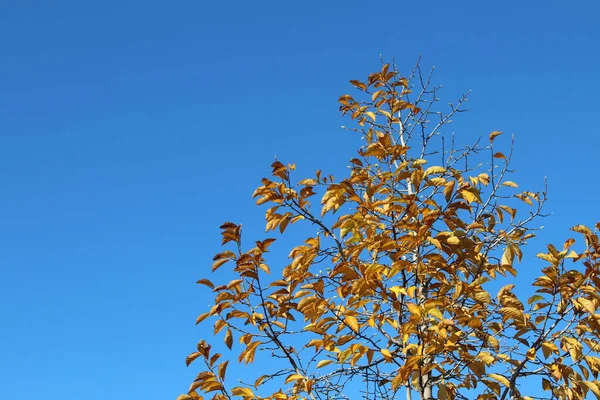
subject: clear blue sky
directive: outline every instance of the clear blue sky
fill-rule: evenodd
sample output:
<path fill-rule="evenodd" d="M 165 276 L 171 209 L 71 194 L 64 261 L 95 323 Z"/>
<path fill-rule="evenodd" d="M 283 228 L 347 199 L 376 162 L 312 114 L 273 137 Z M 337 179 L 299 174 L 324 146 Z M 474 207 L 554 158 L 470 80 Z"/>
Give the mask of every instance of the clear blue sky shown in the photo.
<path fill-rule="evenodd" d="M 437 82 L 446 85 L 441 97 L 448 102 L 471 88 L 470 114 L 462 115 L 456 130 L 466 140 L 497 130 L 516 135 L 515 178 L 524 188 L 539 190 L 548 175 L 550 195 L 543 242 L 565 240 L 570 225 L 600 221 L 598 174 L 599 137 L 598 108 L 600 50 L 597 1 L 502 1 L 418 2 L 288 1 L 43 1 L 17 0 L 0 5 L 0 272 L 0 399 L 40 396 L 47 400 L 171 399 L 186 389 L 197 369 L 185 369 L 184 358 L 202 336 L 213 335 L 192 324 L 209 300 L 194 282 L 208 273 L 212 256 L 219 248 L 219 224 L 226 220 L 244 223 L 253 238 L 261 239 L 263 211 L 254 208 L 249 194 L 268 171 L 274 155 L 285 162 L 297 162 L 300 174 L 343 167 L 354 152 L 349 132 L 341 131 L 336 98 L 349 90 L 348 79 L 362 78 L 379 66 L 379 53 L 408 69 L 422 52 L 424 66 L 437 65 Z M 525 255 L 531 257 L 542 243 L 535 242 Z"/>

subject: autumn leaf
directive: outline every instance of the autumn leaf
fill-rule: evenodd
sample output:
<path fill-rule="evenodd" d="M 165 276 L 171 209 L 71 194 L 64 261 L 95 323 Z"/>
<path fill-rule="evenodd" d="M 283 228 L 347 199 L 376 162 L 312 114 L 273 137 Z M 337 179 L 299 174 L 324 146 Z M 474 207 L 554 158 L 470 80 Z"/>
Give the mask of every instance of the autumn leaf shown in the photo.
<path fill-rule="evenodd" d="M 333 360 L 323 360 L 319 362 L 318 363 L 316 367 L 317 368 L 321 368 L 330 364 L 334 362 Z"/>
<path fill-rule="evenodd" d="M 490 133 L 489 137 L 490 145 L 493 142 L 496 137 L 502 134 L 502 132 L 498 131 L 492 131 L 494 132 Z"/>
<path fill-rule="evenodd" d="M 254 395 L 253 391 L 248 388 L 240 387 L 236 387 L 231 390 L 233 396 L 246 397 L 250 398 L 254 398 Z"/>
<path fill-rule="evenodd" d="M 359 332 L 359 326 L 357 321 L 355 317 L 347 315 L 344 320 L 347 325 L 355 332 Z"/>
<path fill-rule="evenodd" d="M 489 373 L 488 376 L 493 379 L 497 381 L 506 387 L 510 386 L 510 381 L 505 377 L 499 374 L 493 373 Z"/>

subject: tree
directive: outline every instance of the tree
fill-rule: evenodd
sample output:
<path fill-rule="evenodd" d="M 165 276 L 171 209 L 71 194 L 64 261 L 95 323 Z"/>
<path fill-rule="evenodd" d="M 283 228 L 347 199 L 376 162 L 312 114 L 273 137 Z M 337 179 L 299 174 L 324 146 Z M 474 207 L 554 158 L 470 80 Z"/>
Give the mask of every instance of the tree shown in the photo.
<path fill-rule="evenodd" d="M 361 135 L 364 143 L 350 163 L 349 176 L 339 181 L 317 170 L 315 177 L 294 181 L 294 164 L 272 163 L 272 178 L 264 178 L 254 193 L 258 205 L 266 205 L 266 232 L 278 230 L 284 238 L 290 224 L 310 224 L 318 232 L 292 248 L 286 268 L 270 268 L 267 253 L 275 238 L 267 238 L 249 246 L 242 239 L 242 226 L 228 221 L 221 226 L 223 246 L 231 246 L 214 257 L 213 271 L 229 265 L 236 278 L 218 285 L 205 278 L 197 281 L 214 292 L 214 306 L 198 317 L 197 323 L 212 321 L 217 342 L 199 341 L 197 351 L 187 356 L 187 365 L 198 359 L 205 365 L 182 399 L 202 399 L 201 393 L 212 398 L 327 399 L 584 399 L 589 393 L 600 399 L 600 358 L 596 356 L 600 346 L 600 244 L 596 231 L 581 225 L 572 228 L 584 241 L 577 252 L 571 237 L 559 248 L 549 244 L 547 253 L 537 255 L 546 264 L 537 280 L 518 289 L 532 292 L 526 301 L 518 298 L 514 280 L 525 243 L 536 234 L 535 222 L 542 214 L 546 193 L 523 192 L 509 179 L 512 144 L 507 154 L 497 151 L 495 141 L 502 132 L 495 131 L 471 146 L 461 147 L 443 129 L 464 107 L 465 95 L 445 113 L 437 111 L 439 86 L 431 85 L 431 73 L 423 75 L 418 63 L 407 78 L 400 75 L 395 65 L 384 65 L 364 82 L 350 81 L 359 93 L 356 98 L 347 94 L 339 98 L 341 112 L 356 124 L 348 129 Z M 229 360 L 222 361 L 224 353 L 237 355 L 237 380 L 226 374 Z M 259 368 L 241 368 L 256 361 Z M 320 206 L 310 202 L 320 197 Z"/>

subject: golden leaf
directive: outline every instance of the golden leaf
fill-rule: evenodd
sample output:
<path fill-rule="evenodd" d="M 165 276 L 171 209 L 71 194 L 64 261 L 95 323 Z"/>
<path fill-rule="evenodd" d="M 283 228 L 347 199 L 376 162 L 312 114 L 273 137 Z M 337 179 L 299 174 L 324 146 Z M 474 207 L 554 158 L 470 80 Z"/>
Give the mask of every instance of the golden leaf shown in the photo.
<path fill-rule="evenodd" d="M 441 250 L 442 248 L 441 243 L 436 239 L 432 237 L 429 237 L 428 240 L 430 243 L 434 245 L 437 249 Z"/>
<path fill-rule="evenodd" d="M 393 378 L 391 383 L 392 385 L 392 390 L 396 391 L 404 382 L 405 380 L 404 376 L 400 373 L 396 373 L 398 374 Z"/>
<path fill-rule="evenodd" d="M 490 353 L 486 352 L 480 352 L 477 357 L 487 365 L 489 365 L 493 364 L 496 360 Z"/>
<path fill-rule="evenodd" d="M 226 332 L 225 336 L 224 341 L 227 347 L 230 349 L 232 348 L 233 340 L 232 332 L 229 328 Z"/>
<path fill-rule="evenodd" d="M 413 303 L 408 303 L 407 306 L 409 310 L 410 313 L 419 319 L 422 315 L 421 309 L 417 304 Z"/>
<path fill-rule="evenodd" d="M 506 247 L 501 259 L 501 265 L 504 266 L 512 266 L 514 258 L 514 255 L 512 247 L 510 245 Z"/>
<path fill-rule="evenodd" d="M 198 284 L 202 284 L 207 286 L 211 288 L 212 289 L 214 289 L 215 286 L 214 285 L 210 280 L 206 279 L 201 279 L 196 282 Z"/>
<path fill-rule="evenodd" d="M 221 383 L 217 381 L 208 381 L 210 382 L 205 382 L 202 386 L 202 390 L 205 392 L 219 391 L 224 389 Z"/>
<path fill-rule="evenodd" d="M 358 333 L 359 331 L 359 326 L 356 318 L 352 316 L 346 316 L 344 320 L 344 321 L 353 331 Z"/>
<path fill-rule="evenodd" d="M 371 99 L 373 102 L 384 93 L 384 90 L 379 90 L 377 91 L 376 91 L 372 94 Z"/>
<path fill-rule="evenodd" d="M 194 352 L 186 357 L 186 365 L 188 365 L 188 366 L 197 358 L 203 354 L 200 352 Z"/>
<path fill-rule="evenodd" d="M 427 311 L 427 314 L 432 316 L 440 320 L 443 320 L 443 316 L 442 312 L 438 309 L 436 308 L 432 308 Z"/>
<path fill-rule="evenodd" d="M 584 225 L 576 225 L 571 228 L 573 231 L 587 235 L 592 235 L 592 231 L 587 227 Z"/>
<path fill-rule="evenodd" d="M 479 201 L 479 197 L 477 194 L 473 193 L 473 189 L 469 190 L 460 190 L 460 193 L 461 195 L 469 204 L 475 202 Z"/>
<path fill-rule="evenodd" d="M 218 374 L 221 379 L 221 380 L 225 380 L 226 370 L 227 369 L 228 361 L 225 361 L 219 365 L 218 370 Z"/>
<path fill-rule="evenodd" d="M 510 386 L 510 382 L 507 378 L 502 375 L 494 373 L 492 373 L 488 374 L 489 377 L 497 381 L 508 388 Z"/>
<path fill-rule="evenodd" d="M 255 396 L 252 390 L 248 388 L 236 387 L 234 387 L 231 391 L 233 396 L 247 397 L 254 398 Z"/>
<path fill-rule="evenodd" d="M 380 352 L 388 362 L 392 362 L 393 361 L 393 357 L 391 353 L 388 349 L 382 349 Z"/>
<path fill-rule="evenodd" d="M 207 317 L 211 316 L 211 313 L 209 312 L 208 312 L 201 314 L 196 320 L 196 324 L 200 323 L 201 322 L 207 318 Z"/>
<path fill-rule="evenodd" d="M 491 298 L 489 294 L 485 291 L 479 291 L 475 293 L 473 297 L 474 299 L 481 302 L 485 304 L 489 304 L 491 302 Z"/>
<path fill-rule="evenodd" d="M 493 142 L 496 137 L 502 134 L 502 132 L 498 131 L 494 131 L 490 133 L 489 137 L 490 145 Z"/>
<path fill-rule="evenodd" d="M 478 361 L 474 361 L 470 363 L 469 362 L 468 367 L 479 377 L 486 373 L 485 372 L 486 366 L 484 362 Z"/>
<path fill-rule="evenodd" d="M 316 368 L 321 368 L 334 362 L 333 360 L 323 360 L 318 362 Z"/>
<path fill-rule="evenodd" d="M 580 382 L 582 383 L 587 387 L 593 392 L 597 399 L 600 399 L 600 382 L 596 381 L 584 381 Z"/>
<path fill-rule="evenodd" d="M 446 241 L 447 243 L 453 245 L 460 245 L 460 239 L 458 237 L 454 236 L 451 236 L 446 239 Z"/>
<path fill-rule="evenodd" d="M 389 291 L 395 294 L 397 298 L 400 295 L 407 295 L 407 292 L 405 288 L 403 287 L 398 286 L 394 286 L 389 288 Z"/>
<path fill-rule="evenodd" d="M 424 176 L 427 176 L 433 174 L 440 174 L 446 172 L 446 170 L 444 167 L 438 166 L 432 166 L 428 168 L 427 168 L 424 173 Z"/>
<path fill-rule="evenodd" d="M 304 379 L 304 376 L 300 374 L 292 374 L 288 376 L 285 381 L 285 384 L 287 384 L 291 382 Z"/>
<path fill-rule="evenodd" d="M 449 202 L 455 186 L 456 181 L 452 180 L 445 184 L 444 191 L 444 195 L 447 202 Z"/>

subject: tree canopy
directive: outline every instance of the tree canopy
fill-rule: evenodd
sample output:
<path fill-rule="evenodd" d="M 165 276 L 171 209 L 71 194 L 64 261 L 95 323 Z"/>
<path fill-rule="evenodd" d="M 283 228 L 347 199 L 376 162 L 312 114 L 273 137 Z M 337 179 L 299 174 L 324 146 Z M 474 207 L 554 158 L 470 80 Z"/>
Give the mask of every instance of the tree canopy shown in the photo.
<path fill-rule="evenodd" d="M 523 247 L 537 232 L 537 221 L 543 214 L 546 192 L 522 191 L 511 177 L 512 142 L 495 130 L 470 146 L 459 146 L 445 127 L 464 107 L 465 95 L 445 112 L 439 110 L 438 87 L 432 83 L 432 73 L 423 74 L 418 63 L 408 76 L 402 76 L 395 65 L 385 64 L 364 81 L 350 80 L 357 92 L 339 97 L 340 111 L 351 120 L 348 130 L 362 137 L 363 143 L 350 163 L 348 176 L 338 179 L 320 170 L 306 179 L 295 179 L 295 165 L 274 161 L 270 178 L 264 178 L 254 193 L 258 205 L 266 206 L 266 232 L 278 230 L 284 240 L 293 224 L 310 224 L 317 232 L 294 245 L 284 268 L 269 259 L 269 247 L 278 245 L 271 236 L 250 242 L 242 235 L 242 224 L 227 222 L 221 226 L 224 250 L 215 255 L 212 271 L 229 267 L 236 279 L 216 283 L 204 276 L 198 281 L 214 295 L 214 306 L 199 316 L 196 323 L 212 324 L 214 336 L 203 338 L 185 362 L 203 367 L 182 399 L 305 399 L 583 399 L 592 394 L 599 398 L 600 342 L 600 244 L 596 229 L 574 225 L 574 237 L 537 255 L 546 264 L 535 281 L 515 284 Z M 231 367 L 235 364 L 256 364 L 258 368 Z"/>

